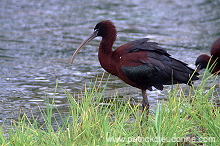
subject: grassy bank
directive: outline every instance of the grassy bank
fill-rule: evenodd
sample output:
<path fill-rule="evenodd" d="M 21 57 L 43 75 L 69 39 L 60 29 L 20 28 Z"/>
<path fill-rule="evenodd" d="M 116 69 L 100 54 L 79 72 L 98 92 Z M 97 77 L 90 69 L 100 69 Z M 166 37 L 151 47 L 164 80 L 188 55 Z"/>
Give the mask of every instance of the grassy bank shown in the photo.
<path fill-rule="evenodd" d="M 128 144 L 139 145 L 182 145 L 186 144 L 195 145 L 201 144 L 214 145 L 220 145 L 220 119 L 219 108 L 214 104 L 219 95 L 216 96 L 215 85 L 209 82 L 209 76 L 204 75 L 203 80 L 199 86 L 190 88 L 190 91 L 185 94 L 184 90 L 178 85 L 171 89 L 170 90 L 167 96 L 168 101 L 163 101 L 157 105 L 155 109 L 151 111 L 151 113 L 147 119 L 143 113 L 142 115 L 140 105 L 132 105 L 128 102 L 124 101 L 119 102 L 115 100 L 112 100 L 108 103 L 103 104 L 103 98 L 105 86 L 99 82 L 86 86 L 82 97 L 74 97 L 69 93 L 64 91 L 69 102 L 69 114 L 64 117 L 59 112 L 62 123 L 58 122 L 54 125 L 52 125 L 56 119 L 53 118 L 53 111 L 56 107 L 53 100 L 51 103 L 47 102 L 46 110 L 41 110 L 41 113 L 44 118 L 43 124 L 39 124 L 34 117 L 29 118 L 24 114 L 19 120 L 12 122 L 11 126 L 10 126 L 5 129 L 1 128 L 0 131 L 0 141 L 1 145 L 58 145 L 66 146 L 73 145 L 124 145 Z M 205 88 L 208 84 L 212 84 L 209 89 Z"/>

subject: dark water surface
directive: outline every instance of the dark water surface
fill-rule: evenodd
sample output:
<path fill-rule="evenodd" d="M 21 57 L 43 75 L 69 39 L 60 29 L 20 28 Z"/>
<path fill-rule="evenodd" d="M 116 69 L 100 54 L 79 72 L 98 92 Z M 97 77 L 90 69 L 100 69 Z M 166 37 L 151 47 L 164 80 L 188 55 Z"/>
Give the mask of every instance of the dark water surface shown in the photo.
<path fill-rule="evenodd" d="M 103 71 L 99 64 L 97 56 L 97 51 L 100 39 L 95 39 L 78 54 L 73 65 L 69 63 L 72 54 L 79 45 L 92 31 L 96 23 L 105 19 L 111 19 L 115 24 L 118 31 L 118 38 L 113 47 L 117 47 L 129 41 L 146 37 L 150 38 L 154 41 L 158 42 L 162 47 L 166 48 L 173 57 L 188 63 L 190 67 L 195 68 L 194 63 L 197 56 L 202 53 L 209 53 L 209 49 L 213 41 L 220 36 L 220 0 L 191 0 L 187 1 L 179 0 L 122 0 L 113 2 L 112 0 L 50 0 L 46 1 L 40 0 L 1 0 L 0 3 L 0 103 L 0 123 L 18 117 L 18 112 L 23 111 L 28 112 L 37 110 L 39 106 L 45 108 L 45 96 L 53 97 L 56 81 L 59 85 L 57 90 L 55 102 L 60 109 L 65 111 L 67 101 L 63 89 L 73 94 L 77 94 L 84 89 L 84 85 L 89 83 L 102 75 Z M 141 95 L 138 90 L 127 85 L 113 76 L 110 77 L 106 91 L 106 97 L 113 96 L 116 91 L 120 96 L 125 95 L 125 98 L 141 99 Z M 166 98 L 166 91 L 171 88 L 167 86 L 164 91 L 156 91 L 148 92 L 150 104 L 155 104 L 159 100 Z M 107 78 L 109 74 L 105 74 L 104 82 Z M 216 92 L 220 91 L 218 87 Z"/>

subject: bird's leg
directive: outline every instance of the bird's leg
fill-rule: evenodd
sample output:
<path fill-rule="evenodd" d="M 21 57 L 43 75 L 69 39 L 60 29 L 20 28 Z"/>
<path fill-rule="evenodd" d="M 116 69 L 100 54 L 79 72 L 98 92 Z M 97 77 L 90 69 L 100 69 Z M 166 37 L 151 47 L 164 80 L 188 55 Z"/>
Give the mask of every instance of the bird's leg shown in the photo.
<path fill-rule="evenodd" d="M 142 103 L 142 112 L 146 111 L 148 116 L 149 112 L 149 104 L 147 96 L 146 90 L 142 90 L 142 94 L 143 98 Z"/>

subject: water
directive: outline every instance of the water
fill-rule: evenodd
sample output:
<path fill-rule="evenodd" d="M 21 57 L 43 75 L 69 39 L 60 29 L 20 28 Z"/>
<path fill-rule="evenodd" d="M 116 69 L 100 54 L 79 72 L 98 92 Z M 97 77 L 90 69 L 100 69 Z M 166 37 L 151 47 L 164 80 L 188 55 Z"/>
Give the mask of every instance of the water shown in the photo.
<path fill-rule="evenodd" d="M 93 0 L 89 1 L 83 0 L 50 0 L 46 2 L 42 0 L 38 1 L 30 0 L 2 0 L 0 3 L 0 94 L 0 123 L 17 117 L 20 112 L 27 112 L 36 111 L 39 106 L 45 108 L 45 96 L 53 97 L 53 95 L 57 81 L 59 85 L 56 95 L 55 102 L 60 110 L 65 111 L 67 101 L 63 89 L 73 94 L 77 94 L 84 89 L 85 82 L 87 85 L 98 76 L 101 77 L 103 70 L 100 66 L 97 57 L 97 48 L 101 39 L 95 39 L 78 54 L 73 65 L 69 63 L 72 54 L 79 45 L 93 30 L 94 25 L 103 19 L 109 19 L 113 21 L 117 27 L 118 33 L 117 40 L 114 45 L 115 48 L 129 41 L 146 37 L 150 38 L 154 41 L 158 42 L 162 47 L 166 48 L 173 57 L 188 63 L 190 67 L 195 68 L 194 63 L 197 56 L 202 53 L 209 53 L 209 49 L 213 41 L 220 36 L 220 0 L 192 0 L 188 1 L 176 0 L 152 0 L 148 1 L 140 0 L 122 0 L 114 2 L 110 0 Z M 133 98 L 139 100 L 141 96 L 138 90 L 127 85 L 113 76 L 110 77 L 106 91 L 106 97 L 113 96 L 113 92 L 118 92 L 119 96 L 125 95 L 125 98 Z M 166 93 L 170 86 L 166 86 L 164 91 L 156 91 L 148 92 L 150 103 L 151 105 L 162 99 L 166 99 Z M 105 82 L 109 74 L 105 74 Z M 195 85 L 199 84 L 196 81 Z"/>

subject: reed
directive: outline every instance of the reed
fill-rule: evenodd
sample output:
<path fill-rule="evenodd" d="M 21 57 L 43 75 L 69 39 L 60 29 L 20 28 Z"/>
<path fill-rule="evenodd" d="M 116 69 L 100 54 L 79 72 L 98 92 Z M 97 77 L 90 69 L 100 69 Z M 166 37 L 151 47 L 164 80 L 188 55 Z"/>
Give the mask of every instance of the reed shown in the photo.
<path fill-rule="evenodd" d="M 203 77 L 201 83 L 196 87 L 191 87 L 188 92 L 184 91 L 187 90 L 178 85 L 172 87 L 167 94 L 167 101 L 162 101 L 156 105 L 156 109 L 151 109 L 151 114 L 146 118 L 144 113 L 141 112 L 141 105 L 131 105 L 128 101 L 117 101 L 117 95 L 115 95 L 114 99 L 107 103 L 103 103 L 104 93 L 106 85 L 102 83 L 102 79 L 98 80 L 89 85 L 86 85 L 82 95 L 74 96 L 64 90 L 68 103 L 69 112 L 66 116 L 62 116 L 62 113 L 57 109 L 54 101 L 56 97 L 53 97 L 53 101 L 46 100 L 50 97 L 46 97 L 45 101 L 47 104 L 46 109 L 39 108 L 41 114 L 44 120 L 40 125 L 35 117 L 29 117 L 25 114 L 17 120 L 13 121 L 10 126 L 5 127 L 4 124 L 0 129 L 0 145 L 62 145 L 66 146 L 73 145 L 142 145 L 181 145 L 197 145 L 201 144 L 212 145 L 220 145 L 220 120 L 219 107 L 215 105 L 215 100 L 219 98 L 219 94 L 215 94 L 216 90 L 216 86 L 213 82 L 216 78 L 210 75 L 206 72 Z M 59 122 L 53 115 L 55 110 L 59 117 Z M 209 84 L 209 88 L 207 88 L 207 84 Z M 58 83 L 55 87 L 58 88 Z"/>

